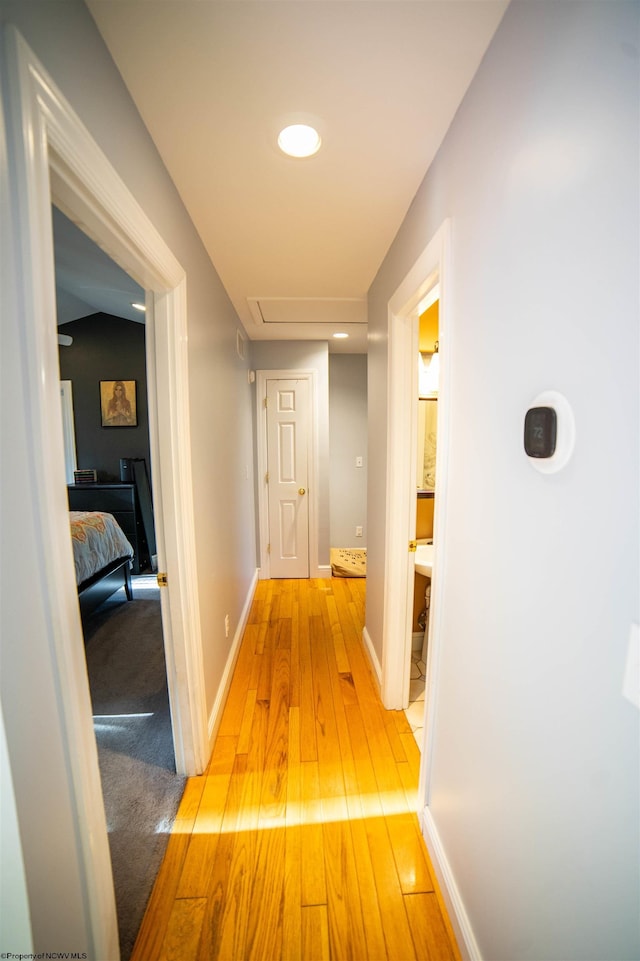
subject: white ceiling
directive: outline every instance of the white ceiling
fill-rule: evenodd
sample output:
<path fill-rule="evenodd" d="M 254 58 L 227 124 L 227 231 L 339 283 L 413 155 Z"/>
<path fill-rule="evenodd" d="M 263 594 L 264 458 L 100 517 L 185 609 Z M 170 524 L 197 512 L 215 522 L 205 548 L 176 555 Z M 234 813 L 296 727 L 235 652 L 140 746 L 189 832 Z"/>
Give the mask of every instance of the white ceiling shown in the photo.
<path fill-rule="evenodd" d="M 505 10 L 508 0 L 147 0 L 87 0 L 89 8 L 251 340 L 256 339 L 326 339 L 338 327 L 351 333 L 350 341 L 332 342 L 332 349 L 366 351 L 366 293 L 439 146 Z M 312 122 L 324 140 L 319 154 L 307 160 L 292 160 L 279 152 L 275 139 L 282 126 L 294 122 Z"/>
<path fill-rule="evenodd" d="M 145 303 L 145 291 L 116 264 L 57 208 L 52 207 L 55 266 L 57 321 L 60 325 L 98 312 L 102 312 L 134 321 L 144 322 L 144 315 L 130 306 L 135 302 Z"/>

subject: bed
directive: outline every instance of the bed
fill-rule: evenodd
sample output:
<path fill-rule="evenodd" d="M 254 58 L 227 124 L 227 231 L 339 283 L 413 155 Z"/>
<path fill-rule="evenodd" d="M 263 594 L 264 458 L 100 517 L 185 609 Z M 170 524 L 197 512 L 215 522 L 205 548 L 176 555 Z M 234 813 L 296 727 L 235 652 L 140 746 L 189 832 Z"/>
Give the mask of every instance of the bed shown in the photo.
<path fill-rule="evenodd" d="M 81 614 L 84 619 L 119 588 L 124 587 L 127 599 L 132 600 L 131 581 L 131 564 L 134 552 L 132 547 L 112 515 L 104 512 L 70 511 L 70 522 L 76 577 Z"/>

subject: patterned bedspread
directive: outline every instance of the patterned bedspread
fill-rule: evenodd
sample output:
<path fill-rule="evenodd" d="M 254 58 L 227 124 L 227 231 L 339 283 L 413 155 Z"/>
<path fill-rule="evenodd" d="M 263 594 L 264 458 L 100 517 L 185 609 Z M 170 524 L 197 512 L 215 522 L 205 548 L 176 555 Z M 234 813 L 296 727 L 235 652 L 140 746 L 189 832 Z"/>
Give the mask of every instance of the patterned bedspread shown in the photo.
<path fill-rule="evenodd" d="M 79 585 L 113 561 L 122 557 L 133 557 L 134 550 L 114 518 L 110 513 L 98 512 L 70 511 L 71 532 L 75 562 L 76 580 Z"/>

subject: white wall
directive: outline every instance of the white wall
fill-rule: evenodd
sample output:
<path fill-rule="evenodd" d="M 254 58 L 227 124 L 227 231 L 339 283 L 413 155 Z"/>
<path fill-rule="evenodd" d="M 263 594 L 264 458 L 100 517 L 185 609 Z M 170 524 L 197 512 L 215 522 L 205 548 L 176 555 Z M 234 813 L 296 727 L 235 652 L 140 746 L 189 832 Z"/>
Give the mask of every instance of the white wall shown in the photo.
<path fill-rule="evenodd" d="M 514 0 L 370 290 L 369 414 L 370 418 L 368 631 L 380 654 L 384 558 L 387 302 L 444 219 L 452 218 L 451 322 L 451 448 L 440 672 L 436 707 L 430 813 L 479 950 L 487 961 L 636 959 L 640 956 L 639 899 L 639 713 L 621 694 L 630 624 L 639 620 L 638 443 L 638 266 L 639 262 L 638 3 L 520 2 Z M 532 469 L 522 451 L 523 414 L 534 397 L 545 388 L 565 393 L 576 415 L 577 443 L 572 462 L 558 475 L 543 476 Z"/>
<path fill-rule="evenodd" d="M 244 362 L 236 355 L 236 316 L 172 183 L 83 2 L 76 0 L 61 3 L 0 1 L 0 22 L 16 25 L 187 272 L 190 391 L 197 562 L 207 706 L 212 709 L 235 630 L 255 569 L 255 544 L 251 394 Z M 38 519 L 33 515 L 30 476 L 23 439 L 29 432 L 29 411 L 22 401 L 26 373 L 11 359 L 19 356 L 19 305 L 7 304 L 2 296 L 2 577 L 1 696 L 19 820 L 35 950 L 91 951 L 91 937 L 84 924 L 84 881 L 77 857 L 76 816 L 68 784 L 73 760 L 66 752 L 64 734 L 59 725 L 59 693 L 50 669 L 50 632 L 41 602 L 44 573 L 36 548 Z M 3 205 L 3 263 L 11 247 L 6 209 Z M 231 635 L 225 639 L 224 615 L 230 613 Z"/>
<path fill-rule="evenodd" d="M 3 946 L 13 945 L 19 953 L 30 953 L 33 949 L 27 889 L 17 813 L 3 719 L 0 710 L 0 783 L 2 787 L 2 816 L 0 820 L 0 850 L 2 854 L 0 861 L 0 931 L 2 932 Z"/>
<path fill-rule="evenodd" d="M 329 354 L 330 481 L 330 545 L 335 548 L 366 548 L 367 540 L 366 515 L 367 463 L 367 356 L 362 354 Z M 363 537 L 355 537 L 355 526 L 363 527 Z M 360 468 L 356 467 L 356 456 L 362 457 L 364 465 Z"/>
<path fill-rule="evenodd" d="M 316 565 L 326 567 L 329 563 L 329 393 L 329 357 L 327 341 L 292 341 L 288 342 L 276 341 L 257 341 L 251 343 L 251 363 L 255 370 L 317 370 L 318 456 L 318 476 L 320 489 L 318 496 L 318 555 Z M 256 404 L 254 399 L 253 407 L 255 423 Z M 255 386 L 252 391 L 255 399 Z M 256 543 L 259 538 L 256 531 Z"/>

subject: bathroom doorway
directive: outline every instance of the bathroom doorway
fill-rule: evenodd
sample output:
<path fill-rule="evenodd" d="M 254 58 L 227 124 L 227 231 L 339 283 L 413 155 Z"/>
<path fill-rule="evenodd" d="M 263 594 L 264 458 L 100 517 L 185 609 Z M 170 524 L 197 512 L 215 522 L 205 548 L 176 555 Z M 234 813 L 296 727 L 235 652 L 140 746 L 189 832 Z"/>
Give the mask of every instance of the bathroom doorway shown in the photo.
<path fill-rule="evenodd" d="M 437 690 L 441 615 L 441 586 L 445 568 L 447 501 L 447 467 L 449 446 L 451 345 L 448 339 L 450 222 L 445 220 L 395 292 L 388 305 L 389 367 L 387 410 L 388 438 L 388 465 L 386 507 L 386 537 L 383 640 L 381 683 L 383 702 L 388 709 L 405 710 L 409 702 L 415 560 L 413 548 L 416 534 L 416 495 L 418 400 L 418 322 L 421 304 L 438 283 L 440 288 L 439 319 L 439 355 L 440 373 L 437 420 L 438 453 L 437 462 L 437 496 L 434 500 L 434 544 L 426 691 L 426 705 L 419 801 L 420 810 L 429 800 L 431 716 Z"/>
<path fill-rule="evenodd" d="M 418 746 L 421 750 L 424 733 L 426 672 L 430 618 L 435 498 L 436 494 L 437 424 L 439 378 L 439 285 L 435 284 L 418 308 L 418 411 L 416 440 L 415 509 L 415 538 L 416 542 L 414 584 L 413 593 L 409 703 L 405 713 Z"/>

